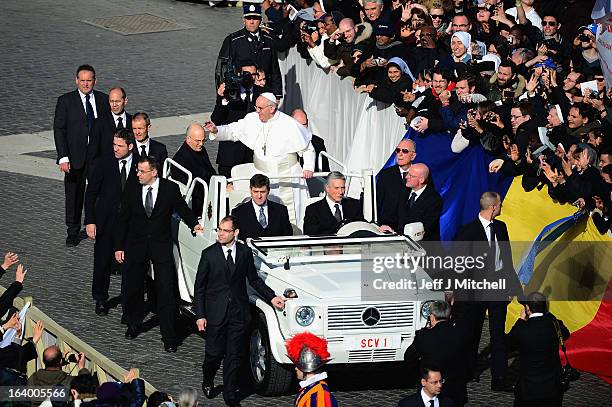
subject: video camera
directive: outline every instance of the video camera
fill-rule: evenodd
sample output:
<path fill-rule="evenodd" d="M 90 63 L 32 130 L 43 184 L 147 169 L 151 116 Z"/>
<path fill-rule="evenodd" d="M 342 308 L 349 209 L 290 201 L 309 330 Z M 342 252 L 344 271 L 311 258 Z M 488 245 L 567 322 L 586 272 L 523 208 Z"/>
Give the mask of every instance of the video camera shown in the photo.
<path fill-rule="evenodd" d="M 78 358 L 76 354 L 71 353 L 63 357 L 61 362 L 62 366 L 68 365 L 70 363 L 78 363 Z"/>
<path fill-rule="evenodd" d="M 244 72 L 238 73 L 234 64 L 230 62 L 223 67 L 223 81 L 225 84 L 225 90 L 224 97 L 230 102 L 238 102 L 242 101 L 241 94 L 241 87 L 249 88 L 254 81 L 251 72 Z"/>

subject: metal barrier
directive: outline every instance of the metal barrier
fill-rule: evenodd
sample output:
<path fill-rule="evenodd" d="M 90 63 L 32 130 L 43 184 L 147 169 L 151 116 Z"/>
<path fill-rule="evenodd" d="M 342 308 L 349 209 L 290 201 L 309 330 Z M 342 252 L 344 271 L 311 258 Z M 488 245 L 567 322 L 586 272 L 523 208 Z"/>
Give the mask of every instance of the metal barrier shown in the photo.
<path fill-rule="evenodd" d="M 12 304 L 20 310 L 29 302 L 31 304 L 26 315 L 24 337 L 32 337 L 34 324 L 39 320 L 43 322 L 44 330 L 41 340 L 35 345 L 38 358 L 27 363 L 27 375 L 29 376 L 44 366 L 42 362 L 43 352 L 46 347 L 56 344 L 62 352 L 84 353 L 86 358 L 86 368 L 90 370 L 92 374 L 96 373 L 100 383 L 111 381 L 117 381 L 121 382 L 128 371 L 121 367 L 60 325 L 34 305 L 32 297 L 17 297 Z M 145 380 L 145 392 L 147 396 L 157 390 Z M 73 362 L 63 368 L 67 372 L 75 372 L 77 368 Z M 0 295 L 7 290 L 0 285 Z"/>

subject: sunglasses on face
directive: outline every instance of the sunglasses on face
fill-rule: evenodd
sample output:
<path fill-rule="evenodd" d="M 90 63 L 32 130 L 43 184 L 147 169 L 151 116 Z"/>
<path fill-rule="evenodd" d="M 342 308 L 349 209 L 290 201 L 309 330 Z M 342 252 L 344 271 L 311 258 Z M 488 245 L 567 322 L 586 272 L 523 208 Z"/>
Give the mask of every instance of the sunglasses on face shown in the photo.
<path fill-rule="evenodd" d="M 554 27 L 558 24 L 556 22 L 552 21 L 543 21 L 542 24 L 544 26 L 549 26 Z"/>
<path fill-rule="evenodd" d="M 405 148 L 396 148 L 395 152 L 398 154 L 401 153 L 399 152 L 406 154 L 415 152 L 413 151 L 415 150 L 410 150 Z"/>
<path fill-rule="evenodd" d="M 430 16 L 432 20 L 435 19 L 443 19 L 444 17 L 444 15 L 432 15 L 434 14 L 430 15 Z"/>

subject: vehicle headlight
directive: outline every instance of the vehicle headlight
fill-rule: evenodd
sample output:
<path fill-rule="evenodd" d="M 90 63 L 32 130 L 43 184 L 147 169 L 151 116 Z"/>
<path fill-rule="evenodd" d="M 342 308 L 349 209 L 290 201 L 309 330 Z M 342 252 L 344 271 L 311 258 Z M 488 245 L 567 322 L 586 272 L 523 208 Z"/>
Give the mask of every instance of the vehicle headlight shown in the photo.
<path fill-rule="evenodd" d="M 308 306 L 302 306 L 297 309 L 295 316 L 296 321 L 299 325 L 304 327 L 308 326 L 312 324 L 314 320 L 315 314 L 314 310 Z"/>
<path fill-rule="evenodd" d="M 427 300 L 429 301 L 425 301 L 421 306 L 420 313 L 422 318 L 426 320 L 427 320 L 429 316 L 431 313 L 431 305 L 435 302 L 432 300 Z"/>

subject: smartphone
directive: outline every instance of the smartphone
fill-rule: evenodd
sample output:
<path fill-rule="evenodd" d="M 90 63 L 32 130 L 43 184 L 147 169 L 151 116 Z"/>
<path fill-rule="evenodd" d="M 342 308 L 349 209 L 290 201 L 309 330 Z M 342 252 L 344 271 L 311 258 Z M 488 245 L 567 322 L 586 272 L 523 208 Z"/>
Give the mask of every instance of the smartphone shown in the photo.
<path fill-rule="evenodd" d="M 292 22 L 296 19 L 298 12 L 298 11 L 295 7 L 290 4 L 287 6 L 288 12 L 289 10 L 288 16 L 291 22 L 292 20 Z"/>

